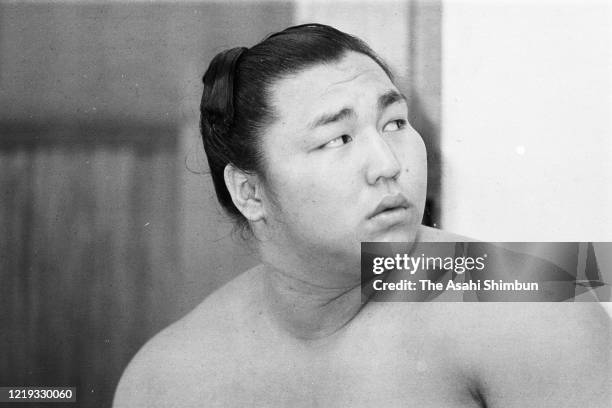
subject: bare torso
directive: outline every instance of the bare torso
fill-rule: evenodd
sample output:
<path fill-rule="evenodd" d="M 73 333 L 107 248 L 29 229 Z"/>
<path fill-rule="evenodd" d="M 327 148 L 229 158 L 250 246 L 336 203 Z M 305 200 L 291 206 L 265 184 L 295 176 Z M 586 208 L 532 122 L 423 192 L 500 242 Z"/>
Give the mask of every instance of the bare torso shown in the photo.
<path fill-rule="evenodd" d="M 457 338 L 451 332 L 456 324 L 447 320 L 454 314 L 448 304 L 402 303 L 370 303 L 345 327 L 330 337 L 314 341 L 299 341 L 281 333 L 266 314 L 265 307 L 253 298 L 241 298 L 240 302 L 220 307 L 221 297 L 234 298 L 229 292 L 247 284 L 252 294 L 258 272 L 255 268 L 202 304 L 184 320 L 163 333 L 160 342 L 166 337 L 173 345 L 163 351 L 170 371 L 163 383 L 156 387 L 160 400 L 183 407 L 210 406 L 276 406 L 280 407 L 347 406 L 481 407 L 476 398 L 476 378 L 470 378 Z"/>
<path fill-rule="evenodd" d="M 247 406 L 290 407 L 475 407 L 572 406 L 604 406 L 611 397 L 609 386 L 611 362 L 609 344 L 612 336 L 609 320 L 596 304 L 556 303 L 432 303 L 370 302 L 347 324 L 331 336 L 315 340 L 299 340 L 280 329 L 266 305 L 261 267 L 248 271 L 213 294 L 187 316 L 158 335 L 142 349 L 123 376 L 114 406 L 241 407 Z"/>

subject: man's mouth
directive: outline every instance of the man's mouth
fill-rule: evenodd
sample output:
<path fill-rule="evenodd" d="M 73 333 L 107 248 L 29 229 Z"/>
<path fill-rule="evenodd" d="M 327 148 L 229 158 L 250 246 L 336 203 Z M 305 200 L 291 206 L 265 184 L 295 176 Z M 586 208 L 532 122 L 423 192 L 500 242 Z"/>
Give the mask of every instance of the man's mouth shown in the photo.
<path fill-rule="evenodd" d="M 389 213 L 395 211 L 402 211 L 408 209 L 410 205 L 406 197 L 398 193 L 399 194 L 385 196 L 374 210 L 367 218 L 372 218 L 384 213 Z"/>

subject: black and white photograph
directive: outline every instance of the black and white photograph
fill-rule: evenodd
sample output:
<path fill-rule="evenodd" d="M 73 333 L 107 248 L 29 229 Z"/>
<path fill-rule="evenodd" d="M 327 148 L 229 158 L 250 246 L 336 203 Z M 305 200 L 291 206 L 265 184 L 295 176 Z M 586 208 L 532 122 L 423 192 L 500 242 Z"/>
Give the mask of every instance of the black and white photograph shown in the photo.
<path fill-rule="evenodd" d="M 612 406 L 612 2 L 601 0 L 82 0 L 0 0 L 0 407 L 232 407 L 607 408 Z"/>

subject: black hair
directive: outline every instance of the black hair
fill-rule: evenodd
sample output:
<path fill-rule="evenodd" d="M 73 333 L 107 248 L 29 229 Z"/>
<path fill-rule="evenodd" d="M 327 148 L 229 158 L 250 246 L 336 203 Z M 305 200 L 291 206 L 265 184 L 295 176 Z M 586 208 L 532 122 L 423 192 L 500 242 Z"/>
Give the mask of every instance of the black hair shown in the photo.
<path fill-rule="evenodd" d="M 263 157 L 259 142 L 261 133 L 274 119 L 274 112 L 269 103 L 272 85 L 281 78 L 304 70 L 315 65 L 339 61 L 347 52 L 354 51 L 371 57 L 387 74 L 392 81 L 393 77 L 386 63 L 361 40 L 329 26 L 318 24 L 305 24 L 291 27 L 268 36 L 262 41 L 250 48 L 238 47 L 222 51 L 214 57 L 203 77 L 204 86 L 200 109 L 200 128 L 216 194 L 221 205 L 236 221 L 239 227 L 248 228 L 248 222 L 235 206 L 224 180 L 224 170 L 228 163 L 247 173 L 258 174 L 265 179 Z"/>

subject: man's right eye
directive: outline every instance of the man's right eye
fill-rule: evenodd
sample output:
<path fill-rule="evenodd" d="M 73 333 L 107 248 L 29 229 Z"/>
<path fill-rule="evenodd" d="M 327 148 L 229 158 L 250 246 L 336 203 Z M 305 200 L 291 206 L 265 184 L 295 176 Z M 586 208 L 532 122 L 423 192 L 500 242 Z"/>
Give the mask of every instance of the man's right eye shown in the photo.
<path fill-rule="evenodd" d="M 320 147 L 321 149 L 326 148 L 334 148 L 339 147 L 352 141 L 352 137 L 348 135 L 344 134 L 344 135 L 338 137 L 328 142 Z"/>

